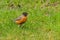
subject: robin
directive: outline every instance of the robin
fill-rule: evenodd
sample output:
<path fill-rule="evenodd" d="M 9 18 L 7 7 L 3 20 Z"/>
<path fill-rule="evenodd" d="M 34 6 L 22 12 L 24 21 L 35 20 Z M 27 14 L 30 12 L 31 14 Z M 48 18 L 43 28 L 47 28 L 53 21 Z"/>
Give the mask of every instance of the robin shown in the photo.
<path fill-rule="evenodd" d="M 28 13 L 27 12 L 23 12 L 22 15 L 17 18 L 16 18 L 15 22 L 21 26 L 21 25 L 27 21 L 27 17 Z"/>

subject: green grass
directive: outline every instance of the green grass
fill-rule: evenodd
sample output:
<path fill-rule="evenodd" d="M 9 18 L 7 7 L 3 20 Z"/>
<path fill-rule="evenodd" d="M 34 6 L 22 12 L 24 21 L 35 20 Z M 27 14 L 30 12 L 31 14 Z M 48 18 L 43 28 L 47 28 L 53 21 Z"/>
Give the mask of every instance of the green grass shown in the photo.
<path fill-rule="evenodd" d="M 53 4 L 53 3 L 58 1 L 60 3 L 60 0 L 51 0 L 48 2 L 52 5 L 49 6 L 47 6 L 45 7 L 46 0 L 45 0 L 41 2 L 41 0 L 10 0 L 12 1 L 6 0 L 0 0 L 0 40 L 60 40 L 60 4 L 56 4 L 55 5 L 55 6 L 51 4 Z M 28 19 L 26 23 L 25 22 L 23 30 L 20 26 L 19 28 L 17 24 L 12 21 L 16 19 L 14 18 L 16 18 L 22 14 L 22 12 L 26 12 L 24 11 L 28 12 Z M 20 4 L 22 6 L 20 8 L 16 5 Z M 13 8 L 10 7 L 11 4 L 14 4 Z"/>

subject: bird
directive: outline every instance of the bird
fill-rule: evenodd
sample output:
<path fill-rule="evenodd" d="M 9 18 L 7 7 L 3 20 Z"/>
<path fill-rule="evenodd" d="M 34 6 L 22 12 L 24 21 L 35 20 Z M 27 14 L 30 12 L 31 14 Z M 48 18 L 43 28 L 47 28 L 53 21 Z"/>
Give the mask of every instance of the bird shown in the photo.
<path fill-rule="evenodd" d="M 21 15 L 15 19 L 15 23 L 19 25 L 19 26 L 23 26 L 21 25 L 23 24 L 27 21 L 27 17 L 28 13 L 27 12 L 23 12 L 22 15 Z"/>

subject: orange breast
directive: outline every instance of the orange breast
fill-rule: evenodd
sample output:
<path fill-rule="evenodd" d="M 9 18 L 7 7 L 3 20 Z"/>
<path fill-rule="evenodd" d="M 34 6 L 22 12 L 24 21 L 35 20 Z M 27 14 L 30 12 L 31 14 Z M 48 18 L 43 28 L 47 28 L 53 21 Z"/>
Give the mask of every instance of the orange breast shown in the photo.
<path fill-rule="evenodd" d="M 16 20 L 17 25 L 18 24 L 21 24 L 25 22 L 26 22 L 27 18 L 28 17 L 24 17 L 19 20 Z"/>

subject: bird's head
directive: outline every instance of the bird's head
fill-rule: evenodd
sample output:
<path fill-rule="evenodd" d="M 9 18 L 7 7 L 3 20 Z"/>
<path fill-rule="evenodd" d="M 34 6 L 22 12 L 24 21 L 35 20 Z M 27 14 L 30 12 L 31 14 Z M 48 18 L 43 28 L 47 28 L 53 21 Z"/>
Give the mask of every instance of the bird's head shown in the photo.
<path fill-rule="evenodd" d="M 23 15 L 26 16 L 29 14 L 27 12 L 23 12 Z"/>

